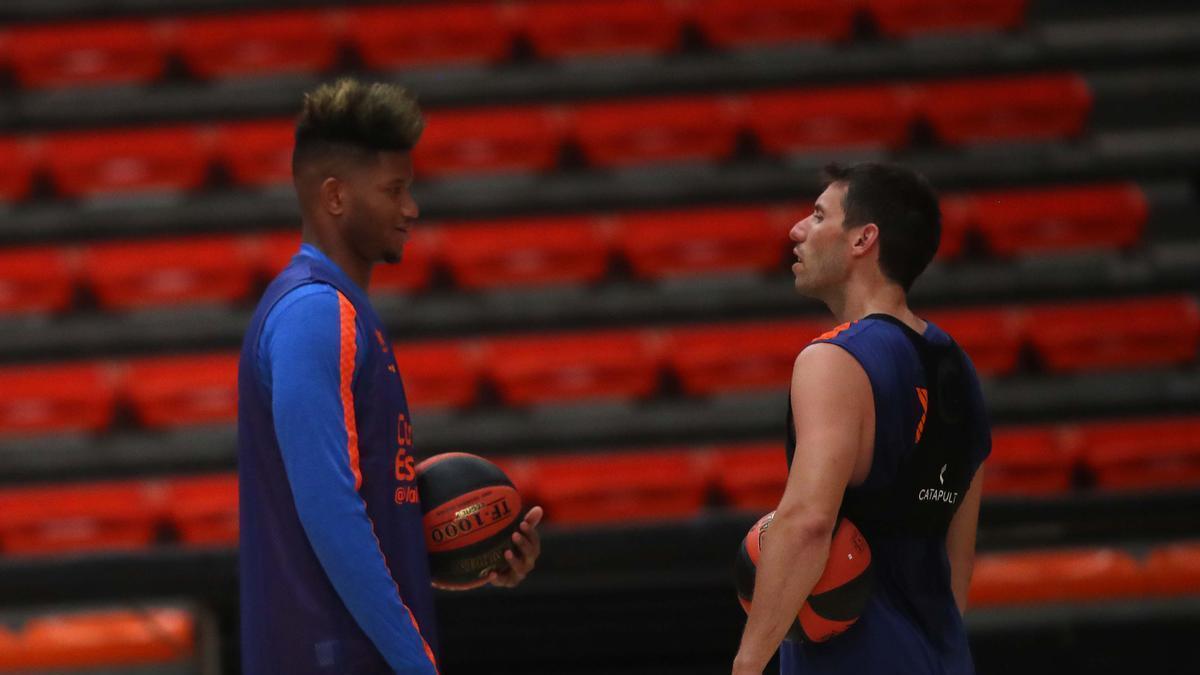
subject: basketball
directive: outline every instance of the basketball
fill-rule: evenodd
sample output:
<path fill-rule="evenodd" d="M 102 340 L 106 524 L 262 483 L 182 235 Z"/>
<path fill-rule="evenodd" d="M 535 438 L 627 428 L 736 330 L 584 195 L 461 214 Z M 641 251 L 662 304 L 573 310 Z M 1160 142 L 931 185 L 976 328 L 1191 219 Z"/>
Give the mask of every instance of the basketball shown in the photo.
<path fill-rule="evenodd" d="M 828 561 L 821 576 L 801 608 L 785 639 L 796 641 L 824 642 L 844 632 L 854 624 L 864 608 L 872 587 L 871 551 L 864 537 L 855 525 L 846 518 L 841 518 L 833 533 Z M 735 582 L 739 600 L 745 611 L 749 613 L 754 590 L 757 565 L 774 512 L 770 512 L 753 525 L 742 542 L 735 563 Z"/>
<path fill-rule="evenodd" d="M 488 574 L 506 567 L 504 553 L 512 547 L 512 533 L 517 529 L 522 511 L 521 496 L 505 473 L 491 462 L 474 454 L 455 452 L 432 456 L 416 466 L 416 478 L 422 506 L 423 521 L 433 583 L 440 588 L 464 590 L 485 585 Z"/>

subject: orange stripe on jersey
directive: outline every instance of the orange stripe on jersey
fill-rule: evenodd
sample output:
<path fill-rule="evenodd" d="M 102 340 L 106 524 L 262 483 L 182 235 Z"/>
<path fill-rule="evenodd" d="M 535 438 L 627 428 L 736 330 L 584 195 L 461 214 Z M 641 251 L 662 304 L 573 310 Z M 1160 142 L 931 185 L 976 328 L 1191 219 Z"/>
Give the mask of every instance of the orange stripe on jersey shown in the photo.
<path fill-rule="evenodd" d="M 338 296 L 339 306 L 340 340 L 339 364 L 340 372 L 340 392 L 343 408 L 344 422 L 348 436 L 347 447 L 350 467 L 355 479 L 355 490 L 361 489 L 362 480 L 359 457 L 358 440 L 352 386 L 357 347 L 356 311 L 352 303 L 339 291 Z"/>
<path fill-rule="evenodd" d="M 848 322 L 840 325 L 829 331 L 824 333 L 813 339 L 813 342 L 831 339 L 847 329 L 852 325 L 852 322 Z"/>
<path fill-rule="evenodd" d="M 922 414 L 916 429 L 915 442 L 919 442 L 922 436 L 928 412 L 928 392 L 926 388 L 917 387 L 916 392 L 920 403 L 922 407 Z"/>

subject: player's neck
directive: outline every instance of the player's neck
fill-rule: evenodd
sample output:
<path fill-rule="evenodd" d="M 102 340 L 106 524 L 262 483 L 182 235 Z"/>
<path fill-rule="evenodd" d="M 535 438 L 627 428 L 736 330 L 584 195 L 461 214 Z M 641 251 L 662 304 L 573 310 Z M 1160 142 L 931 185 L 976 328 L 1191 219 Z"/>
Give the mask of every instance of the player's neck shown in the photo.
<path fill-rule="evenodd" d="M 839 324 L 856 321 L 872 314 L 885 314 L 895 317 L 919 333 L 923 333 L 926 323 L 917 317 L 908 306 L 906 294 L 899 285 L 885 280 L 856 280 L 852 279 L 841 289 L 841 293 L 826 299 L 826 303 Z"/>
<path fill-rule="evenodd" d="M 317 228 L 310 227 L 306 224 L 303 228 L 302 241 L 315 247 L 335 263 L 340 270 L 365 293 L 369 286 L 373 264 L 357 256 L 344 241 L 336 237 L 322 237 L 319 233 Z"/>

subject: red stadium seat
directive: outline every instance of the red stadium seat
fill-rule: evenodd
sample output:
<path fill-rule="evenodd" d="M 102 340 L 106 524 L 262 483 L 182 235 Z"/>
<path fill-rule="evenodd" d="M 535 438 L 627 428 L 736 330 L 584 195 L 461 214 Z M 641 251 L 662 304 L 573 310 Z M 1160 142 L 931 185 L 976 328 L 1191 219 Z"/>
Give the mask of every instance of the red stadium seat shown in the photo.
<path fill-rule="evenodd" d="M 692 452 L 667 450 L 650 452 L 594 453 L 582 456 L 539 457 L 533 460 L 531 473 L 550 520 L 560 524 L 580 524 L 680 518 L 695 515 L 704 504 L 706 483 L 704 473 Z"/>
<path fill-rule="evenodd" d="M 524 286 L 595 283 L 606 275 L 608 263 L 608 247 L 603 234 L 593 218 L 583 217 L 507 220 L 450 225 L 441 228 L 445 260 L 456 283 L 462 288 L 474 290 Z"/>
<path fill-rule="evenodd" d="M 515 31 L 498 4 L 490 3 L 472 4 L 460 2 L 410 6 L 395 6 L 356 8 L 347 11 L 347 32 L 367 67 L 374 70 L 386 70 L 457 63 L 496 63 L 504 61 L 510 54 Z"/>
<path fill-rule="evenodd" d="M 665 340 L 664 353 L 669 368 L 679 379 L 683 389 L 689 395 L 700 396 L 754 390 L 786 390 L 790 381 L 794 363 L 799 352 L 829 325 L 810 320 L 731 324 L 723 324 L 673 329 Z"/>
<path fill-rule="evenodd" d="M 156 515 L 152 496 L 141 482 L 114 482 L 108 483 L 82 484 L 13 488 L 0 491 L 0 546 L 6 555 L 27 554 L 53 554 L 83 550 L 139 548 L 151 544 L 155 535 Z"/>
<path fill-rule="evenodd" d="M 854 0 L 837 0 L 821 2 L 814 0 L 757 0 L 751 3 L 740 0 L 701 0 L 694 9 L 693 19 L 708 42 L 721 50 L 809 41 L 841 41 L 851 37 L 856 8 Z"/>
<path fill-rule="evenodd" d="M 184 60 L 193 74 L 206 79 L 267 75 L 283 73 L 318 73 L 332 70 L 338 57 L 338 34 L 333 16 L 323 11 L 279 11 L 236 14 L 184 19 L 178 23 L 177 41 Z"/>
<path fill-rule="evenodd" d="M 0 202 L 18 202 L 28 197 L 32 187 L 35 170 L 34 147 L 28 140 L 15 138 L 0 138 L 0 159 L 6 170 L 0 173 Z"/>
<path fill-rule="evenodd" d="M 0 314 L 35 312 L 47 313 L 63 311 L 71 305 L 77 273 L 71 254 L 66 250 L 54 247 L 23 247 L 0 250 Z"/>
<path fill-rule="evenodd" d="M 527 35 L 536 53 L 543 58 L 553 59 L 586 56 L 606 56 L 622 54 L 666 54 L 678 49 L 681 32 L 681 18 L 666 0 L 529 0 L 517 14 L 520 27 Z"/>
<path fill-rule="evenodd" d="M 238 353 L 222 353 L 197 356 L 173 356 L 142 359 L 130 362 L 125 379 L 125 392 L 141 424 L 148 428 L 159 428 L 197 424 L 231 422 L 237 417 L 237 389 Z"/>
<path fill-rule="evenodd" d="M 532 461 L 524 457 L 503 456 L 501 457 L 488 457 L 489 461 L 493 462 L 507 475 L 520 494 L 523 504 L 529 505 L 542 503 L 532 473 Z"/>
<path fill-rule="evenodd" d="M 232 237 L 196 237 L 169 240 L 139 241 L 98 244 L 86 249 L 84 259 L 85 275 L 100 303 L 108 309 L 123 310 L 182 303 L 230 303 L 244 298 L 250 289 L 252 248 L 243 240 Z"/>
<path fill-rule="evenodd" d="M 425 342 L 421 343 L 397 343 L 393 345 L 394 355 L 403 381 L 408 402 L 411 407 L 420 409 L 467 408 L 476 402 L 481 371 L 476 355 L 469 345 L 455 342 Z"/>
<path fill-rule="evenodd" d="M 166 63 L 166 35 L 161 24 L 145 21 L 93 21 L 76 23 L 22 27 L 11 32 L 9 47 L 13 72 L 21 86 L 29 88 L 50 88 L 88 85 L 143 84 L 155 81 L 163 74 Z"/>
<path fill-rule="evenodd" d="M 972 194 L 973 209 L 979 227 L 992 252 L 1002 255 L 1099 248 L 1121 249 L 1131 247 L 1139 241 L 1147 219 L 1149 209 L 1145 196 L 1135 183 Z"/>
<path fill-rule="evenodd" d="M 1193 362 L 1200 337 L 1200 310 L 1193 296 L 1173 296 L 1084 303 L 1072 305 L 1044 305 L 1029 310 L 1030 340 L 1050 370 L 1063 372 L 1111 368 L 1131 368 Z"/>
<path fill-rule="evenodd" d="M 714 208 L 630 213 L 619 216 L 618 246 L 637 276 L 646 279 L 706 275 L 736 272 L 777 272 L 783 270 L 783 256 L 792 245 L 783 233 L 782 216 L 779 211 L 763 207 L 718 207 Z"/>
<path fill-rule="evenodd" d="M 395 264 L 378 264 L 373 269 L 370 287 L 370 292 L 395 293 L 414 293 L 427 289 L 432 278 L 434 261 L 441 256 L 439 238 L 436 232 L 426 229 L 418 222 L 404 246 L 402 262 Z"/>
<path fill-rule="evenodd" d="M 732 100 L 720 97 L 678 97 L 673 98 L 586 104 L 578 107 L 575 113 L 575 131 L 576 139 L 589 163 L 598 167 L 615 167 L 668 162 L 717 161 L 729 158 L 735 150 L 738 131 L 737 108 Z"/>
<path fill-rule="evenodd" d="M 196 653 L 196 619 L 186 610 L 175 608 L 154 608 L 150 609 L 94 611 L 36 617 L 28 621 L 20 638 L 22 648 L 15 658 L 0 656 L 0 667 L 10 667 L 22 672 L 50 670 L 108 668 L 125 672 L 140 666 L 175 662 L 190 658 Z"/>
<path fill-rule="evenodd" d="M 979 374 L 993 376 L 1010 374 L 1017 368 L 1025 324 L 1023 315 L 1019 311 L 1008 309 L 969 309 L 963 310 L 930 312 L 922 316 L 952 336 L 968 355 Z"/>
<path fill-rule="evenodd" d="M 101 365 L 86 363 L 17 366 L 0 369 L 0 434 L 17 434 L 98 431 L 108 428 L 114 415 L 115 393 L 114 383 L 108 370 Z"/>
<path fill-rule="evenodd" d="M 221 125 L 217 130 L 216 143 L 217 159 L 222 162 L 235 182 L 241 185 L 256 187 L 290 185 L 292 180 L 291 161 L 294 142 L 295 121 L 291 119 L 233 123 Z"/>
<path fill-rule="evenodd" d="M 216 545 L 236 545 L 238 541 L 238 478 L 236 474 L 215 475 L 173 479 L 167 483 L 165 505 L 167 517 L 177 532 L 180 541 L 186 544 L 203 546 Z"/>
<path fill-rule="evenodd" d="M 958 258 L 963 252 L 967 233 L 973 229 L 975 221 L 973 206 L 969 198 L 962 196 L 947 196 L 940 199 L 940 207 L 942 219 L 941 226 L 941 238 L 937 255 L 938 259 L 946 260 Z"/>
<path fill-rule="evenodd" d="M 461 111 L 433 111 L 426 114 L 426 127 L 414 154 L 417 176 L 440 177 L 466 174 L 520 172 L 545 172 L 556 166 L 563 135 L 562 123 L 552 109 L 533 107 L 508 107 L 502 108 Z"/>
<path fill-rule="evenodd" d="M 1128 553 L 1112 549 L 1094 549 L 1009 553 L 980 556 L 976 562 L 969 597 L 971 605 L 1025 605 L 1042 603 L 1103 600 L 1138 596 L 1144 592 L 1145 584 L 1138 564 Z"/>
<path fill-rule="evenodd" d="M 984 495 L 1040 495 L 1062 493 L 1070 490 L 1073 483 L 1074 460 L 1072 454 L 1066 450 L 1055 429 L 1045 427 L 999 428 L 993 434 L 993 450 L 987 462 L 984 477 Z"/>
<path fill-rule="evenodd" d="M 44 156 L 47 167 L 59 192 L 68 197 L 91 197 L 127 193 L 172 192 L 195 190 L 205 183 L 211 155 L 209 146 L 197 129 L 190 127 L 68 132 L 47 136 L 44 140 Z"/>
<path fill-rule="evenodd" d="M 1181 542 L 1159 547 L 1150 552 L 1145 563 L 1148 590 L 1151 593 L 1168 597 L 1176 597 L 1200 594 L 1200 542 Z"/>
<path fill-rule="evenodd" d="M 745 444 L 714 449 L 712 468 L 714 481 L 724 499 L 736 508 L 762 512 L 774 509 L 782 498 L 788 475 L 788 470 L 782 441 L 766 443 Z"/>
<path fill-rule="evenodd" d="M 902 38 L 924 33 L 942 32 L 997 31 L 1017 28 L 1023 24 L 1027 0 L 973 0 L 966 2 L 959 0 L 865 0 L 865 4 L 882 34 L 889 37 Z"/>
<path fill-rule="evenodd" d="M 912 94 L 905 87 L 881 86 L 801 91 L 776 91 L 753 94 L 747 97 L 747 123 L 765 151 L 773 156 L 827 150 L 834 148 L 875 148 L 898 149 L 909 144 L 910 128 L 915 119 Z"/>
<path fill-rule="evenodd" d="M 636 331 L 609 331 L 581 334 L 518 337 L 493 339 L 485 347 L 484 370 L 496 385 L 503 400 L 512 406 L 597 399 L 630 399 L 651 396 L 658 388 L 658 355 L 648 336 Z"/>
<path fill-rule="evenodd" d="M 1074 442 L 1085 463 L 1094 475 L 1097 486 L 1103 488 L 1134 489 L 1200 486 L 1200 417 L 1187 417 L 1098 423 L 1080 425 L 1074 432 Z"/>
<path fill-rule="evenodd" d="M 916 86 L 921 113 L 929 122 L 940 140 L 951 145 L 985 142 L 1052 139 L 1074 137 L 1084 133 L 1092 101 L 1090 89 L 1082 77 L 1072 74 L 986 78 Z"/>

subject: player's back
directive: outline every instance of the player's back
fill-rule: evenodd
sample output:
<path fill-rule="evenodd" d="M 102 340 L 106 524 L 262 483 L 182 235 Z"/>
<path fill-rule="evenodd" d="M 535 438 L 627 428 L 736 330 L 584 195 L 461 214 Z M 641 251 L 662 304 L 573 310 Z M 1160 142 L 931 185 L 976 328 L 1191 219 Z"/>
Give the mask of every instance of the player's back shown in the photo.
<path fill-rule="evenodd" d="M 990 432 L 978 379 L 969 361 L 946 333 L 931 324 L 921 336 L 891 316 L 873 315 L 824 335 L 817 341 L 835 343 L 853 355 L 867 373 L 873 392 L 876 422 L 875 445 L 871 469 L 864 483 L 847 489 L 841 512 L 855 522 L 871 544 L 874 584 L 868 604 L 856 624 L 845 633 L 823 644 L 784 643 L 780 653 L 783 674 L 855 673 L 865 675 L 969 675 L 974 672 L 963 623 L 953 596 L 945 541 L 947 527 L 974 474 L 990 450 Z M 789 415 L 788 463 L 795 449 Z"/>

